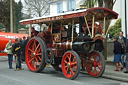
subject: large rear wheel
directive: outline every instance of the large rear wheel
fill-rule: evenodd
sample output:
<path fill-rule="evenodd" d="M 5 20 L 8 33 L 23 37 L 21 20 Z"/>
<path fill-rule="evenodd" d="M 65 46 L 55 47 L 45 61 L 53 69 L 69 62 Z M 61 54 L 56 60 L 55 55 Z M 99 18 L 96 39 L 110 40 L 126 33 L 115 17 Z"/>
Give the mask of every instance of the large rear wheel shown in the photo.
<path fill-rule="evenodd" d="M 46 49 L 40 38 L 36 37 L 32 38 L 28 43 L 26 49 L 26 61 L 27 65 L 30 70 L 35 72 L 39 72 L 43 70 L 45 66 L 45 49 Z"/>
<path fill-rule="evenodd" d="M 74 79 L 78 76 L 80 69 L 80 62 L 79 55 L 74 51 L 68 51 L 63 55 L 62 62 L 62 70 L 65 77 L 70 79 Z"/>
<path fill-rule="evenodd" d="M 91 51 L 93 52 L 90 52 L 86 61 L 86 67 L 87 71 L 91 76 L 98 77 L 102 76 L 103 72 L 104 74 L 105 66 L 105 61 L 104 56 L 100 53 L 96 51 Z"/>

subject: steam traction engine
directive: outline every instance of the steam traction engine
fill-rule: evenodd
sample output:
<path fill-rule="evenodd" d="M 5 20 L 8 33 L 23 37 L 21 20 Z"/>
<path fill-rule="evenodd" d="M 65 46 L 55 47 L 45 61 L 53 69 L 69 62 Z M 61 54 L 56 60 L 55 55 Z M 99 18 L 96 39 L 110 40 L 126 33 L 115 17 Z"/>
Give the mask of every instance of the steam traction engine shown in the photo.
<path fill-rule="evenodd" d="M 62 71 L 65 77 L 71 79 L 75 79 L 78 75 L 80 71 L 80 68 L 82 65 L 83 69 L 86 65 L 86 69 L 88 73 L 92 76 L 97 77 L 101 76 L 104 72 L 105 68 L 105 61 L 103 55 L 98 51 L 102 51 L 104 49 L 99 50 L 95 49 L 96 50 L 92 49 L 94 46 L 92 45 L 98 46 L 102 46 L 103 44 L 103 40 L 106 35 L 105 22 L 106 20 L 115 19 L 117 18 L 118 14 L 108 9 L 104 8 L 93 8 L 86 10 L 87 9 L 76 11 L 77 12 L 72 12 L 60 14 L 55 16 L 41 17 L 35 19 L 23 20 L 19 22 L 22 24 L 46 24 L 47 26 L 47 30 L 39 33 L 36 37 L 32 37 L 29 41 L 26 48 L 26 62 L 28 67 L 31 71 L 38 72 L 42 71 L 45 67 L 47 63 L 52 65 L 56 70 L 61 70 L 59 66 L 61 65 Z M 79 33 L 76 32 L 76 29 L 79 29 Z"/>

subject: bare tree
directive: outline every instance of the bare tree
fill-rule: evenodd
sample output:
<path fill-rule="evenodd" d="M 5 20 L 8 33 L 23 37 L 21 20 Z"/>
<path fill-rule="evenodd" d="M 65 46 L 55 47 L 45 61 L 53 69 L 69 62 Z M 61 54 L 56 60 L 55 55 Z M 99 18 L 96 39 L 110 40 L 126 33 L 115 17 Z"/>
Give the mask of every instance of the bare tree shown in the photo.
<path fill-rule="evenodd" d="M 34 18 L 36 16 L 37 17 L 46 16 L 44 15 L 49 15 L 50 10 L 50 6 L 48 2 L 50 1 L 48 0 L 25 0 L 25 5 L 26 9 L 30 9 L 31 10 L 31 14 Z"/>

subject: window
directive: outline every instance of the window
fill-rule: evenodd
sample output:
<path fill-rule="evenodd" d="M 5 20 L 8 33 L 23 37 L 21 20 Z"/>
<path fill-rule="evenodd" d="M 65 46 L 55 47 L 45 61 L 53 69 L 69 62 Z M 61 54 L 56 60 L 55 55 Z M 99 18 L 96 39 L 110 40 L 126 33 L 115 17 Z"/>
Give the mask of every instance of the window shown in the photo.
<path fill-rule="evenodd" d="M 76 8 L 76 0 L 68 0 L 68 10 L 75 10 Z"/>
<path fill-rule="evenodd" d="M 57 13 L 62 13 L 63 11 L 63 5 L 62 1 L 60 2 L 58 2 L 57 5 Z"/>
<path fill-rule="evenodd" d="M 83 4 L 85 4 L 85 0 L 83 0 Z"/>

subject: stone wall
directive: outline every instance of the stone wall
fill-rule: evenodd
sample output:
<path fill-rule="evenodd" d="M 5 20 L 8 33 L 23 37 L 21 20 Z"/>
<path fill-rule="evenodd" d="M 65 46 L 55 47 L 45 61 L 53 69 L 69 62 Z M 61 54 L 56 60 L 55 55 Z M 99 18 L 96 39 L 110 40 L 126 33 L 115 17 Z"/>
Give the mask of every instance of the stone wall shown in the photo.
<path fill-rule="evenodd" d="M 108 41 L 107 42 L 107 57 L 109 57 L 113 56 L 113 54 L 114 44 L 112 40 Z"/>

